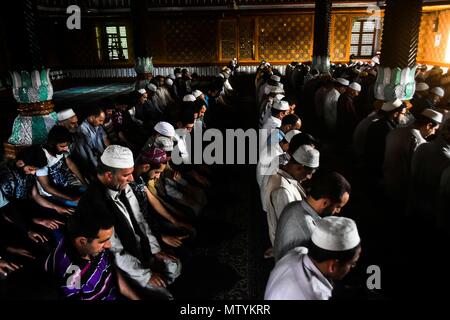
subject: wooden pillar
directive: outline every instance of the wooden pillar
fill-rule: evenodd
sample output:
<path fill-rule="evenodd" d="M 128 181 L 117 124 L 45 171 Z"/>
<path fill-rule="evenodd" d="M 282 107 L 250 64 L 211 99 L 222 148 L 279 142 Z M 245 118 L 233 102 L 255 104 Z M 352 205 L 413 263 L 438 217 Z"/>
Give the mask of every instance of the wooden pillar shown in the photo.
<path fill-rule="evenodd" d="M 4 22 L 6 39 L 6 46 L 9 50 L 6 54 L 7 61 L 4 61 L 10 69 L 27 70 L 41 68 L 42 64 L 41 46 L 39 36 L 38 14 L 36 0 L 23 0 L 21 1 L 14 1 L 10 2 L 8 8 L 2 11 L 2 17 Z"/>
<path fill-rule="evenodd" d="M 38 13 L 36 0 L 11 1 L 8 10 L 3 10 L 2 15 L 4 21 L 6 38 L 5 45 L 8 50 L 6 54 L 6 64 L 10 72 L 12 87 L 12 94 L 17 102 L 17 110 L 19 114 L 14 121 L 12 131 L 8 141 L 4 143 L 6 158 L 14 158 L 17 151 L 26 146 L 46 142 L 48 131 L 57 122 L 56 114 L 53 110 L 53 89 L 50 79 L 50 70 L 43 67 L 43 59 L 41 49 Z"/>
<path fill-rule="evenodd" d="M 149 40 L 148 33 L 152 32 L 151 29 L 146 0 L 134 0 L 130 2 L 130 6 L 132 18 L 134 51 L 135 55 L 135 69 L 137 76 L 135 87 L 137 89 L 144 88 L 152 78 L 153 68 L 152 59 Z"/>
<path fill-rule="evenodd" d="M 314 32 L 313 55 L 313 62 L 312 64 L 313 68 L 316 68 L 322 73 L 328 72 L 330 67 L 330 56 L 329 52 L 330 42 L 330 28 L 331 20 L 332 0 L 315 0 Z"/>
<path fill-rule="evenodd" d="M 415 88 L 415 72 L 417 67 L 416 62 L 418 47 L 419 32 L 423 0 L 387 0 L 384 18 L 380 64 L 375 87 L 375 97 L 380 100 L 392 100 L 398 98 L 402 100 L 410 100 L 414 94 Z"/>

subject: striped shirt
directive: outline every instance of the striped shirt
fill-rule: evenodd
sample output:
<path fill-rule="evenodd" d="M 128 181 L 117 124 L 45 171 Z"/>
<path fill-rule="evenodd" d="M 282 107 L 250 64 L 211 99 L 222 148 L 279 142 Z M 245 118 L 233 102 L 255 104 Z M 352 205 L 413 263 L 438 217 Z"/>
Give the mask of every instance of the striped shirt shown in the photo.
<path fill-rule="evenodd" d="M 85 300 L 116 300 L 118 297 L 118 292 L 116 284 L 116 280 L 110 258 L 110 254 L 108 250 L 104 250 L 92 260 L 85 260 L 80 257 L 72 246 L 67 246 L 64 240 L 61 240 L 54 252 L 50 254 L 45 263 L 45 270 L 53 275 L 57 278 L 58 284 L 62 297 L 66 299 Z"/>

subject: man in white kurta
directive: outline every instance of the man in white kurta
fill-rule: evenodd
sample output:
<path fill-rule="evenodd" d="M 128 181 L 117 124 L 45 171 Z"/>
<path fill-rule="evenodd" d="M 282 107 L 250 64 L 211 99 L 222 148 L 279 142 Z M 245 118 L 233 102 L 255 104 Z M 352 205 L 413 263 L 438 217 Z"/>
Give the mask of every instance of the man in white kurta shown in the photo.
<path fill-rule="evenodd" d="M 335 130 L 337 118 L 337 103 L 340 96 L 345 91 L 349 84 L 348 80 L 342 78 L 338 78 L 335 80 L 335 84 L 333 88 L 326 92 L 323 103 L 323 117 L 326 128 L 331 132 Z"/>
<path fill-rule="evenodd" d="M 326 300 L 331 299 L 333 287 L 332 283 L 324 276 L 307 255 L 308 249 L 301 247 L 292 250 L 280 260 L 272 271 L 266 289 L 264 299 L 267 300 Z"/>
<path fill-rule="evenodd" d="M 273 246 L 275 239 L 275 234 L 278 220 L 284 208 L 291 202 L 301 200 L 306 197 L 306 193 L 300 183 L 305 180 L 311 178 L 315 168 L 319 167 L 319 151 L 308 145 L 302 145 L 293 154 L 287 165 L 281 167 L 277 172 L 268 179 L 262 198 L 263 206 L 267 212 L 267 218 L 269 230 L 269 237 Z M 312 171 L 308 171 L 308 168 L 312 168 Z"/>
<path fill-rule="evenodd" d="M 287 101 L 274 101 L 274 102 L 271 109 L 271 115 L 264 123 L 261 129 L 271 130 L 274 129 L 281 127 L 283 117 L 288 114 L 288 112 L 290 109 L 289 105 Z"/>
<path fill-rule="evenodd" d="M 284 147 L 283 154 L 279 154 L 271 160 L 269 164 L 263 169 L 266 169 L 265 173 L 262 177 L 257 177 L 258 185 L 259 183 L 260 190 L 263 194 L 266 187 L 268 179 L 277 172 L 280 167 L 285 165 L 290 161 L 291 155 L 296 149 L 289 151 L 290 147 L 290 143 L 293 137 L 300 133 L 300 131 L 295 129 L 288 132 L 281 140 L 279 144 L 282 150 Z M 263 209 L 265 212 L 265 204 L 263 204 Z M 265 195 L 261 194 L 261 198 Z"/>
<path fill-rule="evenodd" d="M 339 217 L 326 217 L 319 222 L 312 235 L 311 242 L 314 247 L 310 252 L 304 247 L 298 247 L 290 251 L 280 260 L 276 264 L 270 275 L 264 296 L 265 300 L 327 300 L 331 298 L 333 287 L 332 281 L 342 279 L 358 261 L 360 253 L 360 239 L 355 222 L 349 218 Z M 349 259 L 338 254 L 344 251 L 354 252 L 353 256 Z"/>
<path fill-rule="evenodd" d="M 272 131 L 271 139 L 277 142 L 265 146 L 260 154 L 256 169 L 256 179 L 259 186 L 261 188 L 264 178 L 273 174 L 279 166 L 279 164 L 274 162 L 274 159 L 278 159 L 278 156 L 283 154 L 287 149 L 287 145 L 283 139 L 279 140 L 281 136 L 275 135 L 275 131 Z"/>

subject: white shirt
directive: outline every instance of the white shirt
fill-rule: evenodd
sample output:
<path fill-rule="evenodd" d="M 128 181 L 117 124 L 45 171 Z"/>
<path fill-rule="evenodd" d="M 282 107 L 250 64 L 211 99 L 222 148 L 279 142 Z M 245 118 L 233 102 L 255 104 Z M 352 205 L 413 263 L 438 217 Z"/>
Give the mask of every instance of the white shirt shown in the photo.
<path fill-rule="evenodd" d="M 264 178 L 273 174 L 279 169 L 279 163 L 275 161 L 278 160 L 278 156 L 284 153 L 279 143 L 275 143 L 277 144 L 271 145 L 268 150 L 268 147 L 262 149 L 264 150 L 260 153 L 260 157 L 257 165 L 256 172 L 256 179 L 258 184 L 261 188 Z"/>
<path fill-rule="evenodd" d="M 268 180 L 262 200 L 268 216 L 269 230 L 269 236 L 273 244 L 274 242 L 276 229 L 278 221 L 284 208 L 290 203 L 294 201 L 300 201 L 306 196 L 305 192 L 298 181 L 293 178 L 290 174 L 281 169 L 278 169 L 277 173 L 271 176 Z"/>
<path fill-rule="evenodd" d="M 264 299 L 267 300 L 327 300 L 331 298 L 333 287 L 331 283 L 320 271 L 311 260 L 307 254 L 307 249 L 301 247 L 291 251 L 279 261 L 276 264 L 270 275 L 266 288 Z"/>
<path fill-rule="evenodd" d="M 264 104 L 263 105 L 260 112 L 259 125 L 260 128 L 264 127 L 263 126 L 267 121 L 267 120 L 271 115 L 271 109 L 274 101 L 273 99 L 269 97 L 269 99 L 263 101 Z"/>
<path fill-rule="evenodd" d="M 61 160 L 64 156 L 63 154 L 57 154 L 56 157 L 52 155 L 44 148 L 42 148 L 44 152 L 47 159 L 47 166 L 44 167 L 37 170 L 36 172 L 36 176 L 47 176 L 48 174 L 48 167 L 50 167 L 52 166 Z"/>
<path fill-rule="evenodd" d="M 189 155 L 186 140 L 186 134 L 179 134 L 177 131 L 175 134 L 176 141 L 177 139 L 177 144 L 174 148 L 178 148 L 181 158 L 185 161 L 188 161 L 183 163 L 190 163 Z"/>
<path fill-rule="evenodd" d="M 36 171 L 36 175 L 37 177 L 44 176 L 48 176 L 48 168 L 54 165 L 61 160 L 64 156 L 63 154 L 56 155 L 56 157 L 52 155 L 44 148 L 42 148 L 44 151 L 45 155 L 47 159 L 47 166 L 41 168 Z M 45 197 L 51 197 L 52 195 L 46 192 L 42 186 L 36 178 L 36 180 L 39 193 L 39 194 Z"/>
<path fill-rule="evenodd" d="M 275 174 L 281 165 L 286 165 L 289 161 L 291 157 L 288 153 L 282 153 L 273 158 L 268 167 L 266 173 L 268 174 L 263 175 L 262 180 L 260 186 L 261 191 L 264 192 L 265 189 L 269 178 L 274 174 Z M 264 206 L 263 209 L 265 211 Z"/>
<path fill-rule="evenodd" d="M 111 238 L 111 246 L 110 250 L 113 254 L 115 259 L 116 265 L 130 277 L 142 286 L 146 286 L 152 275 L 152 271 L 148 268 L 143 267 L 138 258 L 124 251 L 124 248 L 119 238 L 115 232 Z M 126 189 L 121 192 L 125 192 L 131 208 L 136 219 L 137 224 L 141 227 L 143 233 L 147 235 L 152 253 L 155 254 L 161 251 L 158 241 L 153 235 L 142 213 L 137 199 L 129 185 L 127 185 Z M 133 231 L 134 229 L 129 214 L 124 204 L 119 199 L 119 192 L 109 189 L 106 191 L 127 220 Z M 135 233 L 136 240 L 139 244 L 139 236 Z"/>
<path fill-rule="evenodd" d="M 337 116 L 337 103 L 340 96 L 340 95 L 339 91 L 335 89 L 337 88 L 332 88 L 331 90 L 327 92 L 325 98 L 324 97 L 323 110 L 323 114 L 324 120 L 326 127 L 330 130 L 334 130 L 336 126 Z"/>
<path fill-rule="evenodd" d="M 282 124 L 282 120 L 273 116 L 270 116 L 264 123 L 262 127 L 262 129 L 268 129 L 268 130 L 277 128 L 281 127 Z"/>

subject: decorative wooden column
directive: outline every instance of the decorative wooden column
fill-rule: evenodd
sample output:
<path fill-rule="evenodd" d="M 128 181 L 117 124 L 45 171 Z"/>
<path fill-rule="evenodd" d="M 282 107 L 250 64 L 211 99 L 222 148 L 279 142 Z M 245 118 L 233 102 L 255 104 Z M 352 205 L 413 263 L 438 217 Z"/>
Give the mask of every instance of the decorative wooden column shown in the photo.
<path fill-rule="evenodd" d="M 313 60 L 312 64 L 313 68 L 316 68 L 322 73 L 328 72 L 330 67 L 330 56 L 329 52 L 330 40 L 330 28 L 331 20 L 332 0 L 315 0 L 314 32 L 313 55 Z"/>
<path fill-rule="evenodd" d="M 11 1 L 9 8 L 1 13 L 6 28 L 5 32 L 6 36 L 5 42 L 7 49 L 5 64 L 12 70 L 19 70 L 10 73 L 12 82 L 12 94 L 17 102 L 18 115 L 14 121 L 11 135 L 4 145 L 6 158 L 15 158 L 16 153 L 25 146 L 44 143 L 47 138 L 48 131 L 54 126 L 57 120 L 56 114 L 53 110 L 53 89 L 50 79 L 50 69 L 44 69 L 39 36 L 38 14 L 35 0 Z"/>
<path fill-rule="evenodd" d="M 12 92 L 15 99 L 18 103 L 17 109 L 19 114 L 15 119 L 13 124 L 12 133 L 7 143 L 4 144 L 5 150 L 5 154 L 7 158 L 14 158 L 18 150 L 25 146 L 44 143 L 46 141 L 49 130 L 57 123 L 57 114 L 53 111 L 54 105 L 52 101 L 53 93 L 53 88 L 50 79 L 50 69 L 44 69 L 40 71 L 34 69 L 31 74 L 27 71 L 23 71 L 19 72 L 15 71 L 11 73 L 12 83 Z"/>
<path fill-rule="evenodd" d="M 138 89 L 144 88 L 150 81 L 152 79 L 153 67 L 149 41 L 147 36 L 145 35 L 152 31 L 148 14 L 147 1 L 145 0 L 130 0 L 130 6 L 132 18 L 133 32 L 133 39 L 135 58 L 135 70 L 137 74 L 135 88 Z"/>
<path fill-rule="evenodd" d="M 10 70 L 32 70 L 42 67 L 42 59 L 39 35 L 39 27 L 37 17 L 37 12 L 36 1 L 32 0 L 23 0 L 21 1 L 13 1 L 9 3 L 8 9 L 2 10 L 1 17 L 6 28 L 5 33 L 6 37 L 5 41 L 8 51 L 6 54 L 8 61 L 4 62 L 9 66 Z"/>
<path fill-rule="evenodd" d="M 392 100 L 396 98 L 403 100 L 408 100 L 413 97 L 415 90 L 415 72 L 417 67 L 416 62 L 418 47 L 419 30 L 422 11 L 422 4 L 423 0 L 387 0 L 384 18 L 380 64 L 375 85 L 375 97 L 380 100 Z"/>

